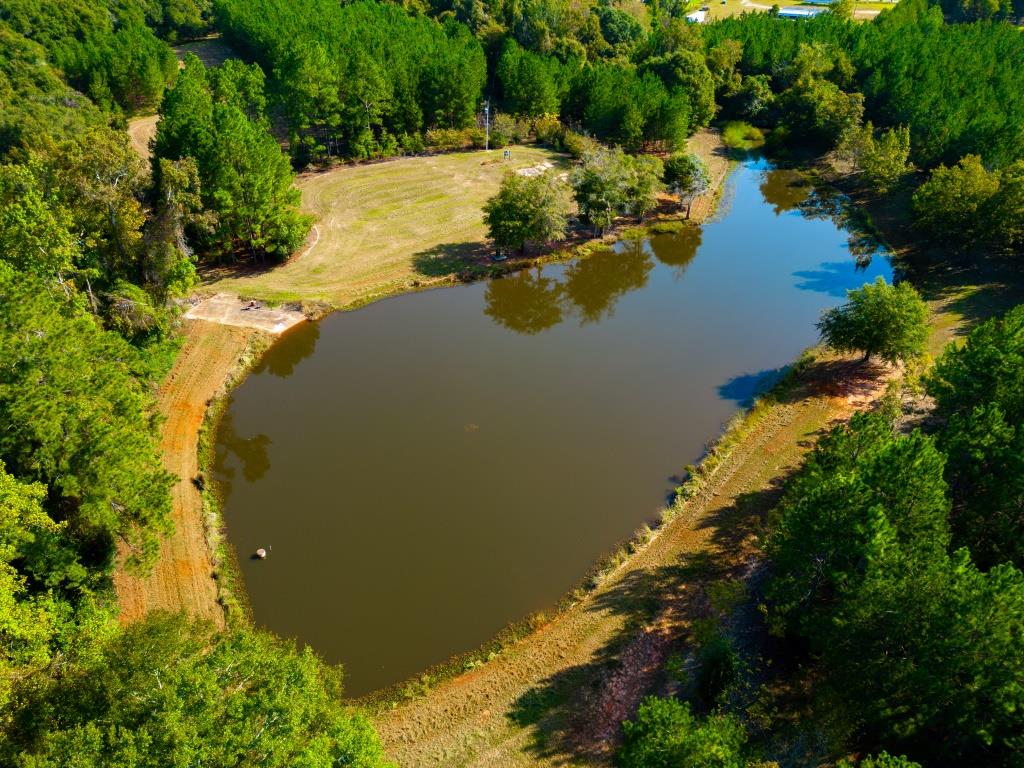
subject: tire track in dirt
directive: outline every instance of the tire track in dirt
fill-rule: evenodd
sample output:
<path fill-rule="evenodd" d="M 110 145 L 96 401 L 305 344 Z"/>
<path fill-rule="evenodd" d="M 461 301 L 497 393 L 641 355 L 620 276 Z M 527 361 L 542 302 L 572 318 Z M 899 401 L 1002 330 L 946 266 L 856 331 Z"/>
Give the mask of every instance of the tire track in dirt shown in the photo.
<path fill-rule="evenodd" d="M 114 577 L 122 622 L 132 622 L 155 610 L 184 611 L 223 626 L 224 618 L 213 573 L 213 559 L 208 545 L 201 494 L 193 482 L 198 473 L 198 447 L 199 435 L 209 401 L 221 393 L 247 347 L 259 331 L 201 321 L 187 321 L 184 325 L 185 342 L 172 369 L 158 392 L 158 410 L 164 421 L 161 427 L 161 451 L 165 468 L 179 478 L 172 491 L 174 533 L 162 541 L 159 556 L 151 572 L 146 577 L 136 577 L 119 568 Z"/>

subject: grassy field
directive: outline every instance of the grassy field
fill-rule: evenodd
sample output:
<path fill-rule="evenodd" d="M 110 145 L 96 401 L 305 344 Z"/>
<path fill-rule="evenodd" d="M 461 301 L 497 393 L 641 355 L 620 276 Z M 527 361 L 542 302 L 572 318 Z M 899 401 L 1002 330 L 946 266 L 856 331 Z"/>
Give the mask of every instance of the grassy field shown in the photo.
<path fill-rule="evenodd" d="M 776 2 L 782 7 L 803 5 L 802 0 L 727 0 L 723 3 L 719 0 L 695 0 L 688 5 L 688 11 L 696 10 L 706 5 L 709 7 L 708 20 L 720 19 L 748 12 L 765 12 L 771 9 L 772 5 Z M 896 6 L 894 2 L 863 1 L 855 3 L 855 18 L 859 20 L 869 20 L 877 15 L 881 10 L 890 9 Z"/>
<path fill-rule="evenodd" d="M 308 246 L 287 264 L 263 273 L 235 276 L 223 272 L 207 275 L 206 287 L 270 301 L 321 301 L 337 308 L 356 306 L 388 294 L 447 277 L 467 261 L 481 256 L 486 233 L 480 206 L 495 193 L 505 172 L 535 166 L 546 161 L 560 163 L 559 157 L 544 148 L 513 147 L 511 161 L 502 161 L 502 149 L 401 159 L 374 164 L 347 167 L 301 177 L 297 182 L 303 193 L 303 209 L 318 218 Z"/>

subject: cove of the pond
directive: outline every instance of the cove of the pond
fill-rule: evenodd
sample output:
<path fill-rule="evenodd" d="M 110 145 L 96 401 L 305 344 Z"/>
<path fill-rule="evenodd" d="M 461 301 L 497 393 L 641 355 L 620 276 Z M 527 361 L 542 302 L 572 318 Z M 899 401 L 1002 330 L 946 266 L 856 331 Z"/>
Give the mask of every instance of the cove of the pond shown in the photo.
<path fill-rule="evenodd" d="M 884 254 L 865 259 L 865 243 L 842 228 L 842 199 L 816 192 L 800 175 L 751 158 L 729 175 L 719 217 L 700 228 L 618 244 L 614 251 L 476 284 L 398 297 L 302 326 L 280 339 L 232 396 L 218 431 L 214 474 L 222 489 L 228 537 L 237 551 L 255 622 L 345 665 L 346 694 L 354 697 L 394 683 L 492 638 L 504 625 L 555 604 L 599 558 L 657 515 L 683 466 L 698 459 L 732 414 L 816 339 L 815 323 L 822 309 L 841 303 L 847 289 L 892 272 Z M 270 550 L 266 560 L 247 559 L 260 546 Z"/>

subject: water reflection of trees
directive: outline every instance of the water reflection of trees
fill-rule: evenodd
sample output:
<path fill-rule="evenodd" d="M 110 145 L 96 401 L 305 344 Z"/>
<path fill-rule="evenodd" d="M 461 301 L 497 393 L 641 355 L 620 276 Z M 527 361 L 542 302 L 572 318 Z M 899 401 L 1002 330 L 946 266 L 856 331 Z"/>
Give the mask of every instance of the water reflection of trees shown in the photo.
<path fill-rule="evenodd" d="M 776 216 L 789 211 L 797 209 L 807 199 L 811 192 L 811 188 L 806 178 L 797 171 L 785 169 L 770 169 L 763 173 L 760 188 L 761 195 L 767 203 L 772 206 Z"/>
<path fill-rule="evenodd" d="M 229 403 L 222 416 L 218 431 L 214 466 L 216 474 L 226 496 L 230 494 L 232 480 L 236 477 L 234 468 L 228 465 L 228 460 L 231 455 L 237 457 L 241 466 L 243 475 L 247 481 L 253 482 L 262 478 L 270 470 L 269 449 L 271 438 L 263 433 L 250 438 L 243 438 L 237 431 Z"/>
<path fill-rule="evenodd" d="M 487 286 L 485 294 L 485 314 L 511 330 L 524 334 L 535 334 L 561 323 L 563 316 L 561 301 L 562 287 L 554 279 L 543 277 L 539 268 L 534 272 L 526 270 L 505 278 L 491 281 Z"/>
<path fill-rule="evenodd" d="M 564 286 L 564 293 L 574 312 L 581 318 L 581 324 L 597 322 L 613 314 L 615 304 L 623 295 L 646 286 L 649 273 L 654 264 L 648 254 L 643 239 L 624 241 L 621 251 L 602 251 L 588 258 L 577 260 L 566 269 Z"/>
<path fill-rule="evenodd" d="M 664 265 L 675 268 L 677 276 L 681 276 L 698 251 L 702 238 L 700 227 L 688 227 L 677 233 L 659 235 L 648 240 L 640 239 L 623 241 L 617 250 L 603 250 L 567 265 L 559 278 L 545 276 L 541 268 L 490 281 L 485 290 L 485 314 L 501 325 L 517 333 L 536 334 L 555 326 L 571 315 L 579 318 L 581 325 L 597 322 L 613 316 L 616 303 L 625 295 L 646 285 L 655 263 L 651 255 Z"/>
<path fill-rule="evenodd" d="M 280 378 L 286 378 L 293 374 L 298 363 L 312 355 L 315 350 L 320 334 L 319 322 L 305 322 L 299 324 L 290 330 L 269 349 L 255 369 L 256 374 L 266 371 Z"/>
<path fill-rule="evenodd" d="M 848 247 L 856 262 L 857 270 L 864 270 L 870 265 L 874 256 L 884 254 L 886 250 L 878 238 L 871 234 L 866 222 L 862 220 L 863 212 L 855 206 L 848 196 L 833 188 L 826 186 L 813 186 L 802 172 L 788 169 L 772 169 L 764 172 L 760 186 L 760 191 L 766 202 L 772 205 L 776 215 L 796 209 L 807 219 L 827 220 L 848 233 Z"/>
<path fill-rule="evenodd" d="M 674 268 L 677 278 L 682 276 L 702 244 L 703 230 L 700 226 L 687 227 L 676 233 L 661 235 L 651 238 L 648 245 L 655 256 L 662 264 Z"/>

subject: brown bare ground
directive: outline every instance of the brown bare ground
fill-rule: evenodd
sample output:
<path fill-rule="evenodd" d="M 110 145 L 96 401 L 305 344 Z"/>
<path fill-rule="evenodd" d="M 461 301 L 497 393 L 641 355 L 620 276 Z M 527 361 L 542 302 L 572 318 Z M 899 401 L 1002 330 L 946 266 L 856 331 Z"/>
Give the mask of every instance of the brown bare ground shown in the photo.
<path fill-rule="evenodd" d="M 688 144 L 690 152 L 699 156 L 706 164 L 709 174 L 709 193 L 695 200 L 691 207 L 691 219 L 699 222 L 709 217 L 715 212 L 720 192 L 731 165 L 729 159 L 727 150 L 722 142 L 720 132 L 712 129 L 704 129 L 690 138 Z"/>
<path fill-rule="evenodd" d="M 131 119 L 128 124 L 128 133 L 131 145 L 134 151 L 148 164 L 151 155 L 150 142 L 155 137 L 158 118 L 158 114 Z"/>
<path fill-rule="evenodd" d="M 165 420 L 161 432 L 161 448 L 166 469 L 180 478 L 172 491 L 174 533 L 162 542 L 159 558 L 152 571 L 144 578 L 135 577 L 122 570 L 116 572 L 114 580 L 119 602 L 121 621 L 128 622 L 140 619 L 149 611 L 160 609 L 187 612 L 223 625 L 224 619 L 213 574 L 213 564 L 207 541 L 201 495 L 193 482 L 198 473 L 198 440 L 208 403 L 221 392 L 243 353 L 258 331 L 202 321 L 185 321 L 184 327 L 185 342 L 172 370 L 159 391 L 158 408 Z"/>

